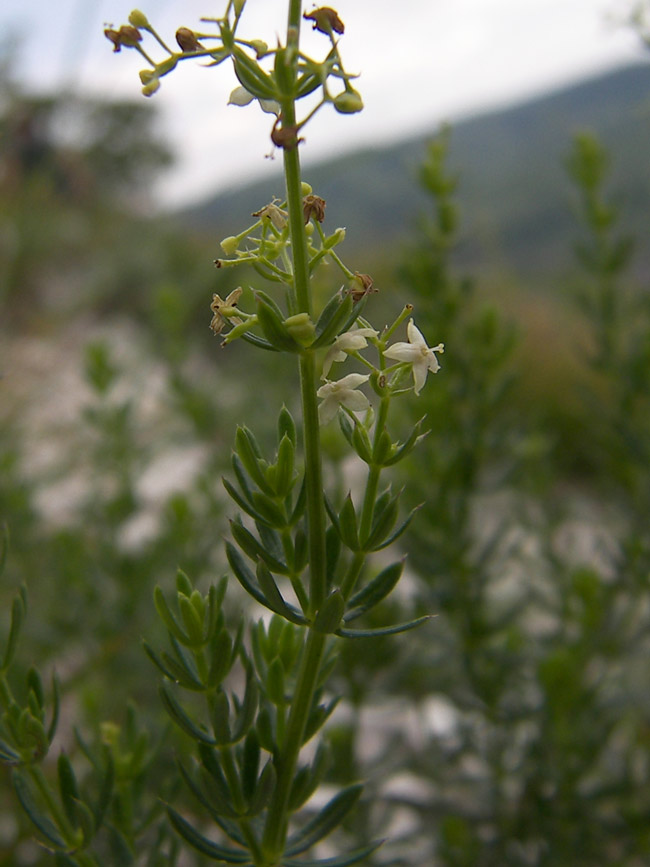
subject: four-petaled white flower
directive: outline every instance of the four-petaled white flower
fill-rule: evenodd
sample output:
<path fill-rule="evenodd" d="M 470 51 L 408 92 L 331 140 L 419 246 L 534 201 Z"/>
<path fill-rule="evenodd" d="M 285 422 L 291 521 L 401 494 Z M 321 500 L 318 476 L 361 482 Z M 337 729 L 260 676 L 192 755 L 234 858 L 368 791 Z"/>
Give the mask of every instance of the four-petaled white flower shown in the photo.
<path fill-rule="evenodd" d="M 334 342 L 329 348 L 324 360 L 321 378 L 325 380 L 333 362 L 340 362 L 345 360 L 347 354 L 363 349 L 367 347 L 367 337 L 373 337 L 377 335 L 377 331 L 371 328 L 357 328 L 344 333 L 338 336 Z"/>
<path fill-rule="evenodd" d="M 368 409 L 370 405 L 368 399 L 363 393 L 356 390 L 360 385 L 369 380 L 369 375 L 352 373 L 337 381 L 328 381 L 318 389 L 317 396 L 323 400 L 318 409 L 319 413 L 319 420 L 322 425 L 326 424 L 334 418 L 340 405 L 354 412 L 360 412 Z"/>
<path fill-rule="evenodd" d="M 412 370 L 414 382 L 414 393 L 418 395 L 426 380 L 428 372 L 436 373 L 440 368 L 435 352 L 444 353 L 444 344 L 439 344 L 434 347 L 428 347 L 422 334 L 410 319 L 407 328 L 408 343 L 404 342 L 399 342 L 392 345 L 382 352 L 385 357 L 412 365 Z"/>
<path fill-rule="evenodd" d="M 235 325 L 240 323 L 241 319 L 233 314 L 243 290 L 240 286 L 231 292 L 224 301 L 218 294 L 214 294 L 210 308 L 214 315 L 210 324 L 211 329 L 215 335 L 220 334 L 229 318 Z"/>

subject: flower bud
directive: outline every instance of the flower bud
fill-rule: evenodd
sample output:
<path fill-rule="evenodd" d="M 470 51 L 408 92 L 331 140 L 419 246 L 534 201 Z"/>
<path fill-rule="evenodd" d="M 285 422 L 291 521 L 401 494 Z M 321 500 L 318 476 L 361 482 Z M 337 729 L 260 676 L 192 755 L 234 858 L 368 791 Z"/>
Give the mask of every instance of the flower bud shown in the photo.
<path fill-rule="evenodd" d="M 204 49 L 193 31 L 185 27 L 181 27 L 176 32 L 176 40 L 179 46 L 184 53 L 188 53 L 205 50 Z"/>
<path fill-rule="evenodd" d="M 315 335 L 315 327 L 308 313 L 304 312 L 289 317 L 283 321 L 288 332 L 297 342 L 303 346 L 308 346 L 313 342 Z"/>
<path fill-rule="evenodd" d="M 221 241 L 220 245 L 226 255 L 231 255 L 237 250 L 239 242 L 236 236 L 228 236 Z"/>
<path fill-rule="evenodd" d="M 359 93 L 352 89 L 346 89 L 333 100 L 335 110 L 344 114 L 360 112 L 363 108 L 363 102 Z"/>
<path fill-rule="evenodd" d="M 255 50 L 257 59 L 259 59 L 268 53 L 268 44 L 262 40 L 254 39 L 250 43 L 254 50 Z"/>
<path fill-rule="evenodd" d="M 303 197 L 312 194 L 313 190 L 312 186 L 308 183 L 302 180 L 301 185 L 301 193 Z"/>
<path fill-rule="evenodd" d="M 149 83 L 142 87 L 141 91 L 144 96 L 149 97 L 153 95 L 160 87 L 160 82 L 157 77 L 152 79 Z"/>
<path fill-rule="evenodd" d="M 129 23 L 135 27 L 147 30 L 151 29 L 151 27 L 146 16 L 140 10 L 136 9 L 130 13 L 128 19 Z"/>
<path fill-rule="evenodd" d="M 114 44 L 114 52 L 119 52 L 122 46 L 129 47 L 134 47 L 138 42 L 142 41 L 142 36 L 136 27 L 128 25 L 122 25 L 118 31 L 108 28 L 104 30 L 104 35 Z"/>
<path fill-rule="evenodd" d="M 342 227 L 338 227 L 332 235 L 325 239 L 324 246 L 327 249 L 331 249 L 340 243 L 345 239 L 346 233 L 346 229 Z"/>

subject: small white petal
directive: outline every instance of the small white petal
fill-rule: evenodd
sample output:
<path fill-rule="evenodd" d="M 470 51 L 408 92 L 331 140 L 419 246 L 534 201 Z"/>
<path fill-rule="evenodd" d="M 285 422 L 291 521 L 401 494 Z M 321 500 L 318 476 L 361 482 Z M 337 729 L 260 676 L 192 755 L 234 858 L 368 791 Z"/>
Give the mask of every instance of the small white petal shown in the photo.
<path fill-rule="evenodd" d="M 251 103 L 254 99 L 253 95 L 242 86 L 237 86 L 231 93 L 227 104 L 238 106 L 245 106 Z"/>
<path fill-rule="evenodd" d="M 426 342 L 422 334 L 415 325 L 413 319 L 410 319 L 407 328 L 407 335 L 409 343 L 415 346 L 427 348 Z"/>
<path fill-rule="evenodd" d="M 369 406 L 369 400 L 364 393 L 356 391 L 348 391 L 339 398 L 339 403 L 354 412 L 360 412 L 366 410 Z"/>
<path fill-rule="evenodd" d="M 383 355 L 388 358 L 409 363 L 413 363 L 419 356 L 419 350 L 411 345 L 410 343 L 402 342 L 398 342 L 384 350 Z"/>

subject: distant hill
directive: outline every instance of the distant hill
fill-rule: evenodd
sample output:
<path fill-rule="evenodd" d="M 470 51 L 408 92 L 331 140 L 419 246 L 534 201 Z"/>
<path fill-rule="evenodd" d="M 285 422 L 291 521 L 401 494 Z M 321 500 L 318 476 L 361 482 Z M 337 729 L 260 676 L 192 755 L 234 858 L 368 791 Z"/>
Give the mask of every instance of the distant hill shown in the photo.
<path fill-rule="evenodd" d="M 612 152 L 612 190 L 620 201 L 628 223 L 638 232 L 646 232 L 650 210 L 650 64 L 640 64 L 616 70 L 516 106 L 473 117 L 453 125 L 449 165 L 460 175 L 459 199 L 463 218 L 463 257 L 476 266 L 484 264 L 547 274 L 558 267 L 576 232 L 571 210 L 571 192 L 563 166 L 574 134 L 586 128 L 595 132 Z M 417 184 L 418 169 L 427 143 L 438 129 L 432 128 L 430 133 L 389 146 L 363 150 L 309 167 L 309 179 L 315 190 L 327 200 L 327 227 L 348 226 L 347 247 L 373 250 L 389 242 L 403 242 L 418 216 L 428 205 Z M 221 193 L 178 215 L 187 226 L 209 231 L 212 236 L 232 233 L 232 214 L 250 214 L 278 192 L 280 181 L 255 183 L 235 191 Z M 650 271 L 650 251 L 642 265 Z"/>

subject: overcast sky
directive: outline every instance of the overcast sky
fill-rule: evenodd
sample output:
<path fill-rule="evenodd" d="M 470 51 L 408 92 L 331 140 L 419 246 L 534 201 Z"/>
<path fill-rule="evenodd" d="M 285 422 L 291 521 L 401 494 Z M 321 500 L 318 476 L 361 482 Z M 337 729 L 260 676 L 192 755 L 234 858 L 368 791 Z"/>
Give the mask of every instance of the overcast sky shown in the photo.
<path fill-rule="evenodd" d="M 334 4 L 346 26 L 340 49 L 347 69 L 361 74 L 357 84 L 366 106 L 362 114 L 343 117 L 326 108 L 305 131 L 304 163 L 366 144 L 389 142 L 447 121 L 524 98 L 602 70 L 643 57 L 637 37 L 624 24 L 634 0 L 342 0 Z M 163 81 L 161 90 L 153 97 L 163 115 L 164 127 L 179 155 L 179 163 L 158 191 L 166 202 L 177 204 L 274 170 L 268 158 L 271 118 L 252 105 L 246 108 L 225 107 L 230 91 L 237 84 L 230 68 L 205 69 L 191 60 Z M 140 98 L 138 72 L 144 65 L 133 50 L 114 55 L 102 34 L 103 26 L 125 24 L 133 0 L 0 0 L 0 32 L 19 44 L 19 75 L 33 87 L 46 90 L 66 84 L 112 96 Z M 226 0 L 140 0 L 140 7 L 170 44 L 178 25 L 198 29 L 201 15 L 219 15 Z M 240 35 L 261 38 L 273 45 L 286 17 L 286 0 L 249 0 Z M 327 49 L 327 37 L 305 28 L 306 51 L 319 58 Z"/>

